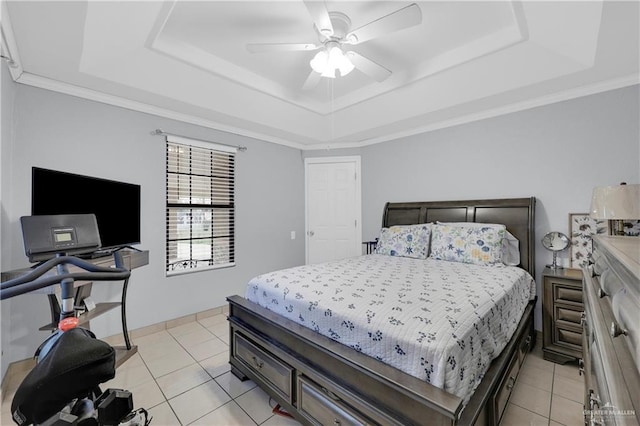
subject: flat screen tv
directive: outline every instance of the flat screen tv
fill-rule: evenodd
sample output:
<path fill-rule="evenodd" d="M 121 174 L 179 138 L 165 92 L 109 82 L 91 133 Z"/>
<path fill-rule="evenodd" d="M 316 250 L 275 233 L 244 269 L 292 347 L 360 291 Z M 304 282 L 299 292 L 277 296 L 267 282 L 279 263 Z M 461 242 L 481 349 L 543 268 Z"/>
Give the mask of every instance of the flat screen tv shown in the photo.
<path fill-rule="evenodd" d="M 95 213 L 101 240 L 102 248 L 107 249 L 139 244 L 141 240 L 140 225 L 140 185 L 69 173 L 41 168 L 32 167 L 32 215 L 79 214 Z"/>

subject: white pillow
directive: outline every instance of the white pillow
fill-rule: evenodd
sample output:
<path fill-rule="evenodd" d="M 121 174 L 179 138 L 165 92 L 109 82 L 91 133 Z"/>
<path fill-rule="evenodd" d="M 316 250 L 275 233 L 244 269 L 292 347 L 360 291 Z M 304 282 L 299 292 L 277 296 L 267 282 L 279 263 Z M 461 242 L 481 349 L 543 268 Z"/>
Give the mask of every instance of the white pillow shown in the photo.
<path fill-rule="evenodd" d="M 506 231 L 506 235 L 503 240 L 502 247 L 503 252 L 502 255 L 502 263 L 509 266 L 516 266 L 520 265 L 520 261 L 519 240 L 508 231 Z M 452 226 L 475 227 L 490 227 L 501 228 L 505 225 L 475 222 L 438 222 L 436 223 L 440 224 Z"/>

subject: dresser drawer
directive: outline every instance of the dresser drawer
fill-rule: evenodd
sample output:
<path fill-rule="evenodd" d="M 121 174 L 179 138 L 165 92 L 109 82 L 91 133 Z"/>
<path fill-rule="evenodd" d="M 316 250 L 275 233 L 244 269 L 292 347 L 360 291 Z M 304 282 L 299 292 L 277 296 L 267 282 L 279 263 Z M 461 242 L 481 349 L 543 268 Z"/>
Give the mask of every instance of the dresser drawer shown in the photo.
<path fill-rule="evenodd" d="M 294 369 L 282 361 L 267 353 L 240 334 L 233 333 L 234 338 L 235 358 L 242 362 L 254 372 L 276 391 L 282 395 L 287 401 L 291 401 L 292 386 L 294 375 Z"/>
<path fill-rule="evenodd" d="M 342 401 L 341 399 L 317 385 L 313 382 L 302 376 L 298 378 L 298 411 L 313 424 L 324 425 L 366 425 L 371 423 L 366 418 Z"/>

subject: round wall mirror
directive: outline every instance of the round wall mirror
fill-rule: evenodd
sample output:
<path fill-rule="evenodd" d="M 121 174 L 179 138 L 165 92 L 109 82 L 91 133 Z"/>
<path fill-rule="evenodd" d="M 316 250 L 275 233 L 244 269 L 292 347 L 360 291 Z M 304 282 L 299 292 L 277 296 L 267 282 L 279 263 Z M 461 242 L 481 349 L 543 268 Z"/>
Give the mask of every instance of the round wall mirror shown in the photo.
<path fill-rule="evenodd" d="M 570 244 L 570 240 L 564 233 L 553 231 L 546 234 L 542 239 L 542 243 L 546 250 L 550 250 L 553 254 L 553 262 L 549 267 L 553 269 L 558 269 L 559 267 L 557 264 L 557 253 L 566 249 Z"/>

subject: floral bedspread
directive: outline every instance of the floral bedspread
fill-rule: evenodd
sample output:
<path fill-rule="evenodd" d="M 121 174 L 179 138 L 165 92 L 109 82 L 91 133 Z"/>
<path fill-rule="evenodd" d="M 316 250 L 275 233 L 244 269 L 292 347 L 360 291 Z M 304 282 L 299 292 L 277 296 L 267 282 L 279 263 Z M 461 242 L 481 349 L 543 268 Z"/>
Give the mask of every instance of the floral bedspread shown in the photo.
<path fill-rule="evenodd" d="M 429 259 L 416 259 L 373 254 L 339 261 L 293 268 L 260 275 L 249 282 L 246 291 L 247 299 L 328 337 L 462 398 L 466 404 L 494 358 L 498 356 L 513 334 L 529 300 L 535 296 L 535 284 L 529 274 L 521 268 L 499 265 L 485 266 Z"/>

